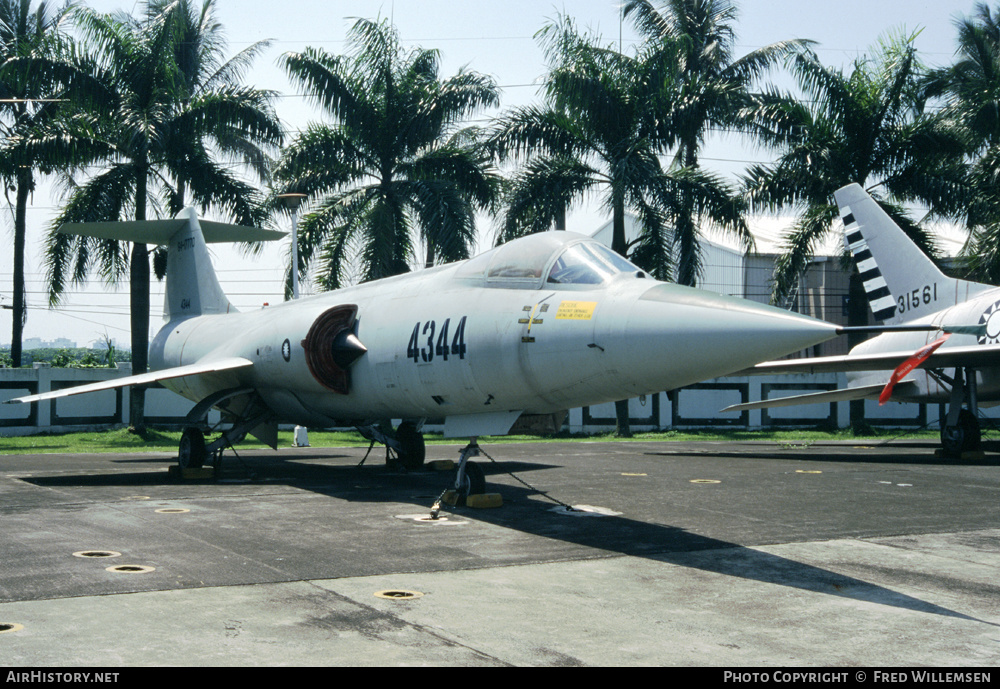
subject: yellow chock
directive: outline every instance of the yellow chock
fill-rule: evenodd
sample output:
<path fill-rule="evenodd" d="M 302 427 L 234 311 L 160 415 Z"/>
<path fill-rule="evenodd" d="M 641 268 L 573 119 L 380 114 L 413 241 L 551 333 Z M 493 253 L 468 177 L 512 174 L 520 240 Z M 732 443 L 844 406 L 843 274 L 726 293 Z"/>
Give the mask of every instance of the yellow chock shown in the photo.
<path fill-rule="evenodd" d="M 981 450 L 977 450 L 963 451 L 957 454 L 947 452 L 939 448 L 934 451 L 935 457 L 950 459 L 957 459 L 965 461 L 977 461 L 985 459 L 985 452 Z"/>
<path fill-rule="evenodd" d="M 457 491 L 453 490 L 448 490 L 443 494 L 441 498 L 441 502 L 452 506 L 456 506 L 458 502 L 458 495 Z"/>
<path fill-rule="evenodd" d="M 427 467 L 433 471 L 449 471 L 455 469 L 455 462 L 452 460 L 435 460 L 427 463 Z"/>
<path fill-rule="evenodd" d="M 172 465 L 168 467 L 168 472 L 171 477 L 187 480 L 202 479 L 209 479 L 214 478 L 214 469 L 211 467 L 189 468 L 182 468 L 177 465 Z"/>
<path fill-rule="evenodd" d="M 503 505 L 502 496 L 498 493 L 488 493 L 484 494 L 479 494 L 469 495 L 466 499 L 466 506 L 474 508 L 497 508 Z"/>

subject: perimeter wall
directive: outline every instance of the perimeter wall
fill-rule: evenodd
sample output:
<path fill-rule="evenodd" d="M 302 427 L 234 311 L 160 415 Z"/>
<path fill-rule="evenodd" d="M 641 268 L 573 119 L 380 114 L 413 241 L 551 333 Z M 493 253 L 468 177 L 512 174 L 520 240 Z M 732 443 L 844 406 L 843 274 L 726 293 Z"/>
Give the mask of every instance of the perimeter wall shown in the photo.
<path fill-rule="evenodd" d="M 668 393 L 661 393 L 629 401 L 632 430 L 681 429 L 716 427 L 746 428 L 789 427 L 817 427 L 844 428 L 850 425 L 849 402 L 778 408 L 737 413 L 721 413 L 719 409 L 738 403 L 846 387 L 846 377 L 842 374 L 723 377 Z M 30 404 L 0 404 L 0 437 L 29 434 L 105 428 L 128 423 L 128 389 L 120 389 Z M 0 401 L 131 374 L 129 364 L 115 369 L 87 369 L 55 368 L 38 363 L 33 369 L 0 369 Z M 945 405 L 890 403 L 881 407 L 874 401 L 866 401 L 866 417 L 872 424 L 903 428 L 936 427 Z M 180 427 L 193 403 L 163 388 L 153 387 L 147 390 L 147 423 Z M 562 423 L 570 432 L 597 432 L 615 428 L 614 404 L 571 409 Z M 219 421 L 218 411 L 212 411 L 209 423 Z M 441 429 L 431 421 L 425 428 L 431 431 Z M 983 409 L 986 415 L 993 416 L 990 409 Z"/>

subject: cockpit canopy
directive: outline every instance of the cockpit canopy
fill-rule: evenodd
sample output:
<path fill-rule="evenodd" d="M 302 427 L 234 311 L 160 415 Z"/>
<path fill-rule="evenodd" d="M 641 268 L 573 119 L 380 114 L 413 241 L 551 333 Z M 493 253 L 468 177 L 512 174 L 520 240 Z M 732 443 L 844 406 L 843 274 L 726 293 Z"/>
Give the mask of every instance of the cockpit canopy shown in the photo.
<path fill-rule="evenodd" d="M 455 277 L 483 282 L 489 287 L 530 289 L 572 285 L 600 285 L 621 272 L 644 276 L 641 270 L 606 246 L 584 235 L 561 231 L 534 234 L 515 240 L 470 259 L 458 269 Z"/>

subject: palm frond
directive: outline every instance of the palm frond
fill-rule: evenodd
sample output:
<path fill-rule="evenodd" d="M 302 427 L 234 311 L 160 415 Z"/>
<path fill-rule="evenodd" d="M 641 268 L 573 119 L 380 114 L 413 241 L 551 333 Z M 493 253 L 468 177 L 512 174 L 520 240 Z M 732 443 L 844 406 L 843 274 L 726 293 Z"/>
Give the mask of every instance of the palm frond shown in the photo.
<path fill-rule="evenodd" d="M 505 210 L 500 219 L 497 241 L 501 243 L 526 234 L 550 230 L 557 217 L 566 213 L 572 202 L 582 194 L 591 189 L 601 180 L 598 171 L 575 158 L 563 156 L 533 158 L 512 181 L 506 193 Z"/>
<path fill-rule="evenodd" d="M 812 257 L 816 252 L 816 248 L 832 227 L 833 223 L 838 216 L 838 209 L 833 205 L 820 206 L 813 205 L 800 215 L 790 231 L 786 234 L 782 253 L 775 262 L 775 269 L 772 279 L 772 292 L 771 303 L 776 304 L 782 302 L 792 290 L 806 270 Z"/>

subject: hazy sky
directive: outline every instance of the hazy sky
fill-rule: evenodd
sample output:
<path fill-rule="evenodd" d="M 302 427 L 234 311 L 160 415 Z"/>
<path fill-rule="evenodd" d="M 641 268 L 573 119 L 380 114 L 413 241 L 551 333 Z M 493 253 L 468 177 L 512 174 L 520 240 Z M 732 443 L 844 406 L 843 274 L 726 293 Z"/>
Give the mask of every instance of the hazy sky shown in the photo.
<path fill-rule="evenodd" d="M 529 103 L 537 96 L 537 80 L 545 71 L 544 59 L 533 35 L 561 12 L 576 18 L 577 25 L 629 49 L 635 34 L 619 21 L 619 3 L 614 0 L 581 0 L 560 4 L 544 0 L 509 0 L 489 3 L 434 0 L 324 0 L 217 0 L 217 14 L 234 52 L 262 39 L 274 42 L 257 61 L 246 83 L 278 92 L 277 111 L 290 134 L 320 115 L 294 92 L 276 63 L 279 55 L 313 45 L 335 53 L 345 49 L 345 34 L 355 18 L 391 17 L 405 44 L 440 50 L 443 76 L 450 76 L 463 67 L 493 76 L 503 90 L 503 107 Z M 974 12 L 974 1 L 879 0 L 743 0 L 737 29 L 737 43 L 741 52 L 791 38 L 812 39 L 825 65 L 847 65 L 888 32 L 920 32 L 915 43 L 925 63 L 939 66 L 951 62 L 955 43 L 954 18 Z M 58 311 L 46 309 L 42 237 L 60 199 L 46 186 L 36 192 L 28 219 L 29 246 L 27 266 L 29 315 L 24 337 L 68 337 L 83 346 L 107 334 L 125 344 L 128 340 L 127 285 L 111 292 L 94 280 L 87 289 L 75 288 Z M 216 249 L 220 279 L 237 308 L 250 309 L 280 301 L 282 264 L 287 254 L 287 242 L 275 244 L 254 260 L 242 260 L 228 250 Z M 767 153 L 746 148 L 730 137 L 711 142 L 701 160 L 706 168 L 732 176 L 751 162 L 768 160 Z M 569 229 L 590 233 L 605 222 L 599 211 L 586 206 L 569 216 Z M 11 305 L 11 250 L 0 251 L 0 305 Z M 143 4 L 107 0 L 91 0 L 85 3 L 99 11 L 139 11 Z M 0 342 L 10 342 L 11 310 L 0 310 Z M 162 285 L 154 285 L 152 329 L 158 330 Z M 12 236 L 12 220 L 5 213 L 7 238 Z"/>

